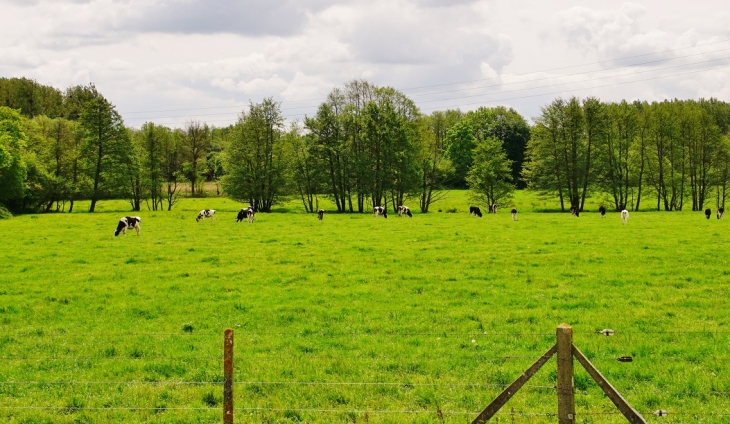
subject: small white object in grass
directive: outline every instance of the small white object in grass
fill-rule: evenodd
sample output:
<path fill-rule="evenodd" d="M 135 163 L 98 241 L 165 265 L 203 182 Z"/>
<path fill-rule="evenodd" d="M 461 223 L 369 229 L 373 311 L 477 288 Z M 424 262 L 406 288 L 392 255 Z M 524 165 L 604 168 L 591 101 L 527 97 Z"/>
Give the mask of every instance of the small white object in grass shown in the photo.
<path fill-rule="evenodd" d="M 476 340 L 474 339 L 472 339 L 472 343 L 476 343 Z"/>

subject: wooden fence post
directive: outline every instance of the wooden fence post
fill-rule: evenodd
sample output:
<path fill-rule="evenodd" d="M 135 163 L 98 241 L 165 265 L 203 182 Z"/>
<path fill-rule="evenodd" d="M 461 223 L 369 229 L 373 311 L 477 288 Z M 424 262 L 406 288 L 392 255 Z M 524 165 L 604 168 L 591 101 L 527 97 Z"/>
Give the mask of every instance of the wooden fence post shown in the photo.
<path fill-rule="evenodd" d="M 556 329 L 557 341 L 557 371 L 558 419 L 559 424 L 573 424 L 575 420 L 574 385 L 574 378 L 572 331 L 572 327 L 566 324 L 562 324 Z"/>
<path fill-rule="evenodd" d="M 224 335 L 224 376 L 223 399 L 223 420 L 224 424 L 233 424 L 234 420 L 233 385 L 233 358 L 234 336 L 234 331 L 230 328 L 225 330 Z"/>

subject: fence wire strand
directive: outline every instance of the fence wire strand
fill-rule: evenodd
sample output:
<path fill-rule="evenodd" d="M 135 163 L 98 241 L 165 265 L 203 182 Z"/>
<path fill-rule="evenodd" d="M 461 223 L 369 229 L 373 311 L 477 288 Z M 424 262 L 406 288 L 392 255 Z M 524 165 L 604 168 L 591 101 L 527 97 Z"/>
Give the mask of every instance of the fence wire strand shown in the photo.
<path fill-rule="evenodd" d="M 508 386 L 508 384 L 485 383 L 422 383 L 400 382 L 338 382 L 304 381 L 239 381 L 232 383 L 235 385 L 285 385 L 318 386 L 388 386 L 411 387 L 496 387 L 503 388 Z M 139 381 L 71 381 L 0 381 L 0 385 L 131 385 L 143 386 L 148 385 L 154 386 L 171 385 L 223 385 L 223 382 L 208 381 L 204 382 L 176 381 L 159 381 L 155 382 Z M 525 385 L 521 387 L 540 389 L 556 389 L 555 385 Z"/>

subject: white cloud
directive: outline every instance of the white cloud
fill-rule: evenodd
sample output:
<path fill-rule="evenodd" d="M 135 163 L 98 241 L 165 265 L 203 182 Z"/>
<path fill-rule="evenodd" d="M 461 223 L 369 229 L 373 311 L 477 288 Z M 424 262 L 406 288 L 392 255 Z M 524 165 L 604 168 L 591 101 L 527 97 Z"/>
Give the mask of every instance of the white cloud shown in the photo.
<path fill-rule="evenodd" d="M 531 117 L 557 94 L 535 97 L 538 92 L 568 95 L 597 95 L 607 100 L 713 96 L 730 101 L 728 69 L 631 84 L 631 72 L 729 56 L 730 51 L 710 53 L 730 44 L 697 46 L 730 38 L 729 13 L 718 0 L 692 4 L 679 0 L 648 0 L 638 3 L 589 5 L 577 0 L 536 1 L 480 0 L 284 0 L 235 2 L 220 0 L 15 0 L 3 3 L 0 18 L 0 76 L 26 76 L 62 88 L 91 81 L 124 112 L 216 107 L 212 109 L 124 115 L 133 126 L 153 117 L 161 122 L 183 122 L 193 116 L 220 125 L 231 123 L 246 103 L 268 97 L 288 101 L 324 97 L 332 88 L 352 79 L 363 78 L 405 90 L 427 111 L 435 107 L 460 106 L 465 109 L 504 103 Z M 615 70 L 611 69 L 640 61 L 615 59 L 690 46 L 690 49 L 648 57 L 678 60 Z M 283 103 L 288 115 L 296 116 L 316 111 L 315 102 Z M 719 62 L 675 70 L 708 69 L 723 64 Z M 601 60 L 606 62 L 590 67 L 564 67 Z M 678 56 L 704 51 L 704 55 L 680 60 Z M 599 83 L 596 78 L 629 74 Z M 603 88 L 597 86 L 611 82 L 627 83 Z M 451 90 L 464 90 L 430 95 L 421 94 Z"/>

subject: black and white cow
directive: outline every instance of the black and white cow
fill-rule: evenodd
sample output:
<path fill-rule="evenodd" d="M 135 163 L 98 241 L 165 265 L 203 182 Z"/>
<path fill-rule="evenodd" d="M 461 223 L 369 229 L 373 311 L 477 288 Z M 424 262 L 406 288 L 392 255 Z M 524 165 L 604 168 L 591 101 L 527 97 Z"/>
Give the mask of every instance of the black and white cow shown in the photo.
<path fill-rule="evenodd" d="M 719 207 L 717 210 L 717 219 L 722 219 L 722 218 L 724 214 L 724 207 Z"/>
<path fill-rule="evenodd" d="M 319 209 L 318 212 L 318 218 L 319 220 L 323 220 L 324 213 L 325 213 L 324 209 Z"/>
<path fill-rule="evenodd" d="M 572 216 L 579 217 L 579 211 L 578 207 L 574 206 L 571 206 L 570 211 Z"/>
<path fill-rule="evenodd" d="M 373 209 L 373 214 L 376 218 L 377 217 L 381 216 L 387 219 L 387 212 L 385 208 L 380 206 L 375 206 Z"/>
<path fill-rule="evenodd" d="M 120 219 L 117 227 L 114 233 L 115 238 L 120 232 L 126 235 L 126 229 L 135 229 L 139 237 L 140 231 L 141 230 L 140 225 L 141 218 L 138 216 L 131 216 L 127 217 L 124 217 Z"/>
<path fill-rule="evenodd" d="M 475 215 L 481 218 L 482 216 L 482 214 L 480 208 L 475 206 L 470 206 L 470 216 L 471 216 Z"/>
<path fill-rule="evenodd" d="M 517 220 L 517 216 L 518 212 L 516 208 L 512 208 L 511 213 L 514 222 L 515 221 Z"/>
<path fill-rule="evenodd" d="M 599 208 L 599 213 L 602 219 L 603 218 L 604 218 L 606 213 L 606 209 L 602 204 Z"/>
<path fill-rule="evenodd" d="M 398 206 L 397 210 L 398 212 L 398 216 L 400 217 L 404 215 L 411 217 L 412 217 L 412 214 L 408 206 Z"/>
<path fill-rule="evenodd" d="M 496 214 L 497 212 L 497 204 L 495 203 L 490 205 L 489 206 L 489 213 L 493 213 Z"/>
<path fill-rule="evenodd" d="M 242 208 L 238 213 L 236 220 L 236 222 L 240 222 L 246 219 L 248 220 L 251 225 L 254 221 L 255 213 L 253 207 L 249 206 L 248 208 Z"/>
<path fill-rule="evenodd" d="M 196 218 L 196 222 L 200 222 L 198 221 L 203 220 L 206 218 L 210 218 L 211 222 L 211 224 L 214 220 L 215 210 L 211 210 L 205 209 L 207 210 L 201 210 L 197 216 Z"/>
<path fill-rule="evenodd" d="M 707 219 L 709 220 L 712 214 L 711 209 L 709 208 L 705 210 L 705 214 L 706 218 Z"/>

